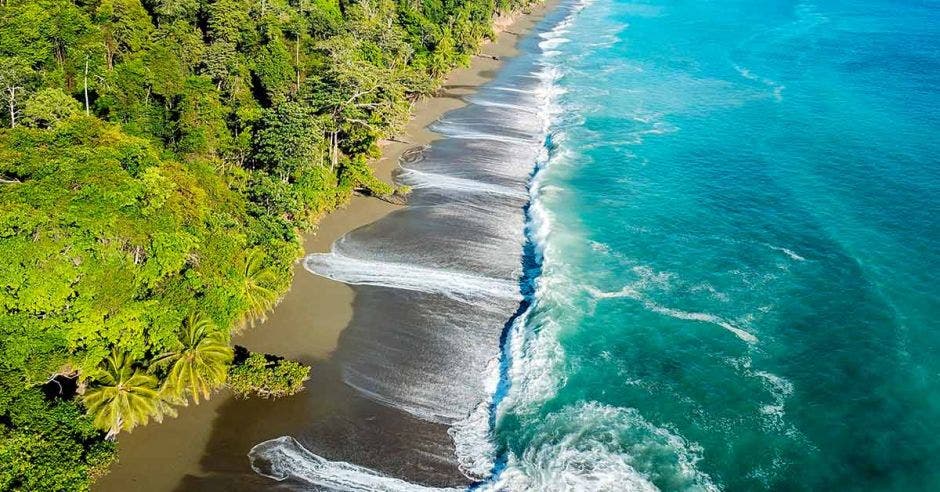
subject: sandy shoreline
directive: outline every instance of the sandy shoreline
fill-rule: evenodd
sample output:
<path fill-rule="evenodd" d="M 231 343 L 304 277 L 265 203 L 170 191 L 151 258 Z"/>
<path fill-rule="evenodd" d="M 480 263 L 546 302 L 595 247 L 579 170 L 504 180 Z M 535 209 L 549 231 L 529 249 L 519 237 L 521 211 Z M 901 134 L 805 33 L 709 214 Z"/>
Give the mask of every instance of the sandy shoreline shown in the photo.
<path fill-rule="evenodd" d="M 119 461 L 93 488 L 98 491 L 249 490 L 272 487 L 274 483 L 252 474 L 245 456 L 251 444 L 292 432 L 306 416 L 324 412 L 324 408 L 310 408 L 309 398 L 297 397 L 279 401 L 239 400 L 224 391 L 200 405 L 182 409 L 178 418 L 145 427 L 121 437 Z M 292 288 L 265 323 L 236 337 L 235 342 L 255 351 L 279 354 L 311 364 L 315 371 L 330 372 L 329 357 L 336 347 L 341 334 L 352 318 L 354 297 L 352 289 L 344 284 L 310 274 L 298 262 Z M 558 1 L 551 0 L 533 8 L 530 14 L 496 20 L 502 31 L 497 40 L 484 46 L 480 54 L 474 57 L 470 67 L 454 70 L 438 95 L 417 102 L 405 131 L 394 140 L 382 143 L 383 156 L 375 165 L 376 174 L 385 181 L 391 181 L 402 154 L 411 148 L 426 145 L 438 137 L 426 127 L 446 113 L 464 105 L 463 99 L 482 84 L 492 79 L 504 59 L 515 55 L 517 39 L 529 31 Z M 307 253 L 328 252 L 333 242 L 347 232 L 375 221 L 401 207 L 372 198 L 356 196 L 347 206 L 324 217 L 315 232 L 304 238 Z M 337 388 L 334 380 L 318 385 L 316 373 L 307 393 L 313 388 L 327 401 L 327 393 L 349 392 L 348 388 Z M 238 479 L 212 480 L 207 478 L 230 473 Z"/>

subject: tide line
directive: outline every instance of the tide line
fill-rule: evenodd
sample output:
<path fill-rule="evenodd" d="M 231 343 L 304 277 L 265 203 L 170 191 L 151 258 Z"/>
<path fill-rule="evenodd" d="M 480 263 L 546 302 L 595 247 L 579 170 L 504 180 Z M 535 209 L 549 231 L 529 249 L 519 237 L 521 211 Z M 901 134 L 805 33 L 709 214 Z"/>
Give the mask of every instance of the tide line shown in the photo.
<path fill-rule="evenodd" d="M 258 474 L 277 481 L 283 481 L 289 478 L 296 478 L 312 485 L 329 489 L 356 492 L 441 492 L 465 490 L 454 488 L 438 488 L 428 487 L 391 477 L 371 469 L 340 461 L 331 461 L 311 452 L 292 437 L 283 436 L 257 444 L 249 451 L 248 455 L 252 469 Z"/>

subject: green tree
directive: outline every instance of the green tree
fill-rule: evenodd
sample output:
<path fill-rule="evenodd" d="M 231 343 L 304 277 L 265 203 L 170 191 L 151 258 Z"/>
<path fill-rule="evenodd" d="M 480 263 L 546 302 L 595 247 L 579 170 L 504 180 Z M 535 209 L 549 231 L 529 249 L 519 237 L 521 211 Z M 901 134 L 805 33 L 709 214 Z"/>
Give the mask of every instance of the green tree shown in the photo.
<path fill-rule="evenodd" d="M 42 33 L 49 43 L 54 65 L 46 68 L 53 71 L 54 76 L 61 81 L 67 90 L 71 91 L 77 87 L 78 74 L 83 71 L 86 58 L 95 50 L 96 46 L 95 36 L 96 32 L 88 15 L 81 9 L 71 2 L 52 0 L 42 0 L 38 2 L 46 17 L 42 22 Z"/>
<path fill-rule="evenodd" d="M 310 368 L 299 363 L 281 358 L 258 353 L 253 353 L 231 367 L 229 378 L 228 387 L 239 396 L 247 397 L 253 394 L 266 398 L 278 398 L 295 394 L 303 389 L 303 383 L 309 379 Z"/>
<path fill-rule="evenodd" d="M 94 427 L 90 418 L 76 402 L 57 399 L 49 400 L 35 387 L 20 393 L 12 404 L 6 407 L 0 415 L 0 478 L 0 490 L 47 491 L 88 491 L 89 482 L 104 472 L 115 456 L 115 443 L 104 439 L 104 433 Z"/>
<path fill-rule="evenodd" d="M 152 419 L 161 421 L 164 415 L 173 412 L 161 395 L 157 378 L 138 366 L 125 352 L 115 350 L 105 360 L 101 368 L 92 375 L 93 382 L 83 395 L 82 400 L 93 420 L 96 427 L 107 432 L 108 437 L 113 437 L 121 431 L 129 431 L 139 425 L 145 425 Z"/>
<path fill-rule="evenodd" d="M 255 136 L 255 160 L 260 167 L 286 182 L 296 177 L 297 172 L 305 167 L 320 165 L 323 161 L 323 144 L 322 131 L 314 114 L 306 105 L 293 102 L 286 102 L 264 112 Z"/>
<path fill-rule="evenodd" d="M 228 367 L 233 357 L 232 351 L 227 342 L 225 334 L 215 326 L 209 318 L 200 314 L 193 314 L 186 318 L 180 335 L 178 347 L 157 357 L 154 362 L 155 367 L 168 367 L 168 374 L 164 383 L 167 393 L 176 399 L 185 399 L 190 395 L 198 405 L 201 397 L 207 399 L 213 390 L 219 387 L 226 381 Z"/>
<path fill-rule="evenodd" d="M 154 10 L 157 14 L 161 22 L 183 21 L 191 23 L 195 23 L 197 13 L 198 13 L 200 4 L 199 0 L 150 0 L 154 5 Z"/>
<path fill-rule="evenodd" d="M 363 56 L 363 52 L 370 49 L 368 44 L 351 35 L 341 35 L 320 43 L 318 47 L 328 58 L 330 62 L 325 70 L 309 79 L 304 96 L 306 101 L 319 112 L 329 116 L 326 131 L 330 149 L 331 167 L 335 168 L 339 162 L 340 150 L 359 153 L 368 152 L 381 135 L 399 130 L 406 122 L 411 106 L 407 94 L 412 90 L 410 82 L 414 79 L 414 72 L 403 64 L 403 60 L 396 57 L 378 64 L 371 62 Z M 340 133 L 346 136 L 346 144 L 341 146 Z M 383 42 L 396 46 L 400 45 L 383 38 Z"/>
<path fill-rule="evenodd" d="M 124 57 L 131 56 L 144 48 L 153 29 L 150 19 L 139 0 L 102 0 L 95 12 L 95 20 L 98 24 L 100 31 L 105 54 L 106 66 L 108 70 L 112 70 L 115 64 L 121 61 Z"/>
<path fill-rule="evenodd" d="M 274 287 L 277 281 L 277 276 L 274 270 L 265 264 L 265 254 L 260 248 L 253 248 L 240 255 L 238 262 L 240 275 L 239 284 L 239 293 L 246 306 L 245 321 L 252 324 L 256 321 L 263 321 L 267 312 L 275 305 L 278 299 L 278 292 Z"/>
<path fill-rule="evenodd" d="M 176 147 L 181 154 L 196 154 L 208 157 L 221 154 L 228 147 L 231 137 L 225 123 L 225 109 L 220 99 L 219 91 L 206 76 L 192 76 L 186 80 L 173 116 L 177 123 Z"/>
<path fill-rule="evenodd" d="M 70 117 L 80 113 L 80 103 L 59 89 L 55 88 L 46 88 L 35 93 L 25 103 L 22 120 L 25 125 L 40 128 L 48 128 Z"/>
<path fill-rule="evenodd" d="M 31 72 L 30 68 L 23 59 L 16 57 L 0 57 L 0 90 L 2 90 L 5 101 L 5 109 L 8 115 L 11 128 L 16 127 L 17 122 L 17 118 L 21 111 L 19 107 L 19 102 L 23 97 L 26 90 L 26 85 Z"/>
<path fill-rule="evenodd" d="M 269 33 L 267 42 L 258 48 L 253 57 L 254 62 L 251 69 L 266 97 L 265 105 L 274 105 L 286 102 L 292 88 L 295 77 L 295 73 L 292 63 L 292 56 L 283 39 L 283 35 L 277 30 L 273 33 Z"/>
<path fill-rule="evenodd" d="M 207 28 L 209 37 L 212 42 L 223 41 L 236 45 L 247 34 L 245 28 L 253 25 L 250 16 L 251 2 L 246 0 L 211 0 L 205 7 L 207 18 Z"/>

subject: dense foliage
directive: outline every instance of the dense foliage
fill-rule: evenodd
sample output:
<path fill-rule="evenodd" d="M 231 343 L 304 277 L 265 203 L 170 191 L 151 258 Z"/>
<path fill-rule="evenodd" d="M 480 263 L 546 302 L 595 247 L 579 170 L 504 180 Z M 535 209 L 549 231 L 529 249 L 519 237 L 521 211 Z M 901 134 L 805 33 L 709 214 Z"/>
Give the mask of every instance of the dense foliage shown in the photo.
<path fill-rule="evenodd" d="M 244 397 L 255 395 L 265 398 L 278 398 L 295 394 L 303 389 L 303 384 L 309 377 L 310 368 L 289 360 L 267 354 L 253 353 L 246 353 L 241 357 L 237 356 L 229 371 L 227 386 L 237 395 Z"/>
<path fill-rule="evenodd" d="M 232 365 L 231 332 L 263 318 L 290 284 L 293 263 L 301 253 L 297 230 L 311 227 L 319 216 L 345 202 L 356 190 L 387 196 L 396 190 L 374 177 L 367 162 L 378 153 L 377 141 L 401 129 L 416 97 L 434 90 L 451 67 L 464 62 L 491 31 L 493 14 L 523 5 L 523 0 L 0 0 L 0 257 L 0 436 L 0 490 L 82 490 L 105 468 L 115 447 L 107 437 L 174 413 L 174 406 L 205 398 L 232 376 L 238 388 L 273 386 L 273 394 L 295 392 L 306 375 L 304 367 L 288 362 Z M 37 388 L 59 374 L 78 378 L 79 397 L 44 396 Z"/>

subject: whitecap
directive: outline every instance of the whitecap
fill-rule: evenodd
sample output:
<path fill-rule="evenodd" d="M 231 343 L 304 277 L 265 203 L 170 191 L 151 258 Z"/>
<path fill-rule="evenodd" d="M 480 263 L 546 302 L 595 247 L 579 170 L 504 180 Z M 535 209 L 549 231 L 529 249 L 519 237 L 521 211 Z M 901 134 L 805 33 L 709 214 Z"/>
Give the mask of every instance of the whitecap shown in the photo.
<path fill-rule="evenodd" d="M 552 50 L 566 43 L 570 42 L 570 39 L 562 37 L 552 37 L 540 42 L 539 45 L 540 49 L 548 51 L 548 50 Z"/>
<path fill-rule="evenodd" d="M 775 403 L 764 405 L 760 408 L 761 413 L 769 416 L 775 420 L 777 424 L 782 423 L 782 419 L 785 414 L 785 403 L 787 399 L 793 393 L 793 386 L 791 382 L 785 378 L 765 371 L 758 371 L 753 373 L 764 381 L 765 388 L 770 392 Z"/>
<path fill-rule="evenodd" d="M 532 312 L 518 320 L 512 331 L 510 341 L 512 362 L 508 375 L 513 384 L 499 409 L 500 416 L 511 410 L 515 414 L 525 414 L 535 412 L 541 402 L 551 399 L 567 381 L 566 372 L 560 369 L 565 358 L 565 351 L 557 338 L 562 325 L 549 318 L 541 319 L 537 330 L 532 326 Z"/>
<path fill-rule="evenodd" d="M 778 251 L 783 253 L 790 258 L 797 261 L 806 261 L 806 258 L 789 249 L 784 247 L 780 247 L 769 244 L 764 244 L 769 248 L 773 250 Z"/>
<path fill-rule="evenodd" d="M 653 312 L 678 319 L 708 323 L 721 327 L 732 333 L 743 341 L 752 344 L 758 341 L 755 336 L 743 329 L 736 326 L 729 321 L 719 316 L 713 314 L 700 312 L 690 312 L 663 306 L 644 296 L 638 289 L 636 285 L 628 285 L 618 291 L 610 292 L 604 292 L 592 287 L 585 288 L 596 299 L 626 298 L 638 301 L 647 309 Z"/>
<path fill-rule="evenodd" d="M 701 447 L 666 429 L 654 425 L 644 419 L 636 409 L 616 407 L 595 402 L 585 402 L 566 407 L 539 420 L 532 435 L 534 440 L 521 454 L 510 453 L 506 469 L 495 482 L 486 486 L 484 490 L 515 490 L 538 491 L 571 490 L 614 491 L 659 491 L 654 481 L 661 481 L 676 490 L 718 490 L 707 475 L 697 470 L 696 464 L 701 458 Z"/>

